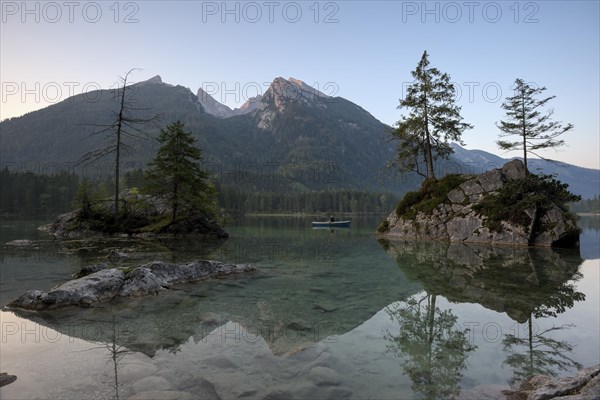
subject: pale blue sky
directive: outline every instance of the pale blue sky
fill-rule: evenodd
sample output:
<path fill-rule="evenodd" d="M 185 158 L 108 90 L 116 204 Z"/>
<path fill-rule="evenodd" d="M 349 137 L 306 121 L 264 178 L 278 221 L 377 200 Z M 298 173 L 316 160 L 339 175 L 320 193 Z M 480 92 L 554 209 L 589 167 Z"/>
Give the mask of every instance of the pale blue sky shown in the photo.
<path fill-rule="evenodd" d="M 298 78 L 326 93 L 344 97 L 360 105 L 383 122 L 392 124 L 401 117 L 396 107 L 404 85 L 411 80 L 411 73 L 425 48 L 429 53 L 431 64 L 450 74 L 463 93 L 459 100 L 465 120 L 476 127 L 462 136 L 468 148 L 478 148 L 508 157 L 515 154 L 499 152 L 495 145 L 498 133 L 494 123 L 504 117 L 500 106 L 516 77 L 548 87 L 547 94 L 558 96 L 551 104 L 556 119 L 573 123 L 576 128 L 565 137 L 569 146 L 557 152 L 547 151 L 544 156 L 587 167 L 600 168 L 599 1 L 509 1 L 437 2 L 383 1 L 291 2 L 287 1 L 228 2 L 226 11 L 222 2 L 172 2 L 150 1 L 126 2 L 74 2 L 72 6 L 45 2 L 1 1 L 0 71 L 2 86 L 1 119 L 17 116 L 98 86 L 107 88 L 132 67 L 143 68 L 133 76 L 137 82 L 159 74 L 165 82 L 187 86 L 195 92 L 202 86 L 222 86 L 229 94 L 219 90 L 214 97 L 234 108 L 278 76 Z"/>

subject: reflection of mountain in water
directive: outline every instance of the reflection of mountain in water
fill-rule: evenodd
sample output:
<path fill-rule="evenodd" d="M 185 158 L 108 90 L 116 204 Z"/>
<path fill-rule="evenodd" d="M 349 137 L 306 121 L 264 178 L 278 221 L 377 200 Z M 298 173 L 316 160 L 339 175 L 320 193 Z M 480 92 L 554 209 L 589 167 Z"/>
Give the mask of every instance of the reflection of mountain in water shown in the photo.
<path fill-rule="evenodd" d="M 577 252 L 558 252 L 551 249 L 535 248 L 482 247 L 460 244 L 402 242 L 390 242 L 386 241 L 381 243 L 388 253 L 394 256 L 400 269 L 411 279 L 418 281 L 428 293 L 442 295 L 452 302 L 477 303 L 491 310 L 505 313 L 519 323 L 525 323 L 537 307 L 562 301 L 575 288 L 565 283 L 575 277 L 582 260 Z"/>
<path fill-rule="evenodd" d="M 151 356 L 161 349 L 178 351 L 179 345 L 192 338 L 197 342 L 210 335 L 219 335 L 224 340 L 247 340 L 254 343 L 259 335 L 267 342 L 272 352 L 277 355 L 292 352 L 332 335 L 340 335 L 354 329 L 390 303 L 407 298 L 420 290 L 418 283 L 408 282 L 402 272 L 395 268 L 384 253 L 377 253 L 378 246 L 375 241 L 351 238 L 332 242 L 328 247 L 328 256 L 321 254 L 324 241 L 331 240 L 327 231 L 324 236 L 319 233 L 306 238 L 293 240 L 291 248 L 286 238 L 280 237 L 278 242 L 267 240 L 253 240 L 248 243 L 234 240 L 218 253 L 233 261 L 242 262 L 240 255 L 252 254 L 260 273 L 245 278 L 184 285 L 157 296 L 104 305 L 97 308 L 54 310 L 50 313 L 26 313 L 19 311 L 19 315 L 66 334 L 92 341 L 107 342 L 112 334 L 111 319 L 116 318 L 118 344 Z M 332 255 L 342 255 L 339 260 L 332 259 Z M 236 326 L 237 331 L 227 331 L 232 326 Z M 282 260 L 283 253 L 287 254 L 287 259 Z M 237 323 L 225 325 L 229 320 Z"/>

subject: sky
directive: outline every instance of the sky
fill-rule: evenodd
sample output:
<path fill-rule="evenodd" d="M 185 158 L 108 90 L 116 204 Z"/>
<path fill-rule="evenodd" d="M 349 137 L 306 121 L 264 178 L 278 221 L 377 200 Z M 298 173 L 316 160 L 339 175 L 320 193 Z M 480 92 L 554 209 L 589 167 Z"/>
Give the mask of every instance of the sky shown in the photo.
<path fill-rule="evenodd" d="M 495 124 L 505 117 L 500 104 L 512 93 L 513 82 L 518 78 L 547 89 L 543 94 L 556 97 L 545 110 L 553 110 L 555 120 L 571 123 L 576 127 L 563 136 L 568 146 L 540 153 L 545 157 L 585 167 L 600 169 L 600 21 L 600 1 L 242 1 L 123 1 L 22 2 L 1 0 L 0 37 L 1 120 L 22 115 L 88 91 L 115 86 L 121 76 L 134 67 L 142 69 L 133 73 L 133 81 L 142 81 L 159 74 L 164 82 L 186 86 L 195 93 L 201 87 L 232 108 L 239 106 L 250 97 L 263 93 L 275 77 L 299 79 L 329 95 L 343 97 L 361 106 L 382 122 L 392 125 L 402 117 L 397 107 L 423 51 L 427 49 L 431 66 L 449 74 L 457 89 L 457 104 L 462 107 L 461 115 L 475 127 L 462 135 L 467 148 L 485 150 L 504 157 L 519 156 L 514 152 L 502 152 L 495 143 L 500 132 Z"/>

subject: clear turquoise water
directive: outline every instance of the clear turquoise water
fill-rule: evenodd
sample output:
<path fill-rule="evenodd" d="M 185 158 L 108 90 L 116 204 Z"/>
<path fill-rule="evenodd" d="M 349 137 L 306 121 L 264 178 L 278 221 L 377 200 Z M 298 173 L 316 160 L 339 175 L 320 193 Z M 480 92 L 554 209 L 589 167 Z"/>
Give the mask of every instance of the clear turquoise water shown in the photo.
<path fill-rule="evenodd" d="M 233 237 L 223 243 L 201 243 L 191 240 L 138 243 L 124 240 L 97 245 L 83 242 L 66 245 L 50 241 L 35 229 L 42 221 L 3 221 L 1 240 L 37 239 L 35 249 L 14 249 L 4 246 L 0 262 L 0 303 L 4 305 L 27 289 L 48 289 L 64 281 L 84 265 L 104 260 L 111 248 L 131 254 L 121 265 L 136 265 L 156 258 L 175 263 L 204 258 L 257 265 L 259 272 L 252 276 L 183 286 L 159 296 L 85 310 L 71 310 L 45 315 L 3 310 L 0 370 L 18 376 L 17 381 L 0 389 L 0 398 L 174 398 L 271 399 L 368 398 L 395 399 L 463 397 L 480 398 L 482 392 L 498 394 L 522 375 L 536 371 L 566 376 L 579 365 L 588 366 L 600 362 L 599 330 L 600 241 L 598 217 L 584 220 L 581 253 L 518 249 L 453 246 L 431 243 L 379 244 L 373 234 L 378 218 L 354 219 L 351 230 L 312 230 L 307 218 L 248 218 L 228 228 Z M 529 348 L 530 326 L 533 347 Z"/>

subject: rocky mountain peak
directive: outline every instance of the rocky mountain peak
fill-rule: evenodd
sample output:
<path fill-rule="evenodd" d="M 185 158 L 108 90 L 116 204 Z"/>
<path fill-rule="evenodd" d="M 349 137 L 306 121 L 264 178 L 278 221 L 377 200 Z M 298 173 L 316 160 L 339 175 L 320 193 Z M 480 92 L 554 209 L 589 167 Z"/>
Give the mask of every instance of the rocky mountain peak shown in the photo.
<path fill-rule="evenodd" d="M 227 118 L 233 115 L 234 111 L 232 109 L 216 100 L 209 94 L 201 88 L 199 88 L 197 94 L 198 100 L 206 112 L 219 118 Z"/>
<path fill-rule="evenodd" d="M 324 99 L 330 97 L 300 80 L 293 78 L 285 79 L 281 77 L 276 77 L 263 97 L 264 100 L 271 101 L 280 112 L 289 104 L 298 103 L 313 107 L 325 107 Z"/>
<path fill-rule="evenodd" d="M 145 81 L 144 81 L 140 83 L 153 84 L 159 84 L 163 83 L 162 79 L 160 75 L 157 75 Z"/>

